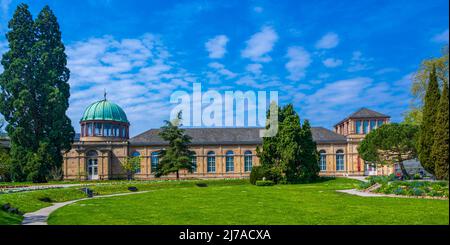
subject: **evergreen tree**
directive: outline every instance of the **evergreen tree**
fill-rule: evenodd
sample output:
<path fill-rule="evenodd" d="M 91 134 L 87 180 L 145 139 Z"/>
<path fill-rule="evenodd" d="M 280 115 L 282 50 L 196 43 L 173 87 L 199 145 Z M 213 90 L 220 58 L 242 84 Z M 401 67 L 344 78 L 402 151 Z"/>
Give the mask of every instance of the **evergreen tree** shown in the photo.
<path fill-rule="evenodd" d="M 435 71 L 435 68 L 430 72 L 428 85 L 425 96 L 423 112 L 423 122 L 421 126 L 417 148 L 419 155 L 419 159 L 421 163 L 425 170 L 426 170 L 434 175 L 435 163 L 432 158 L 431 149 L 434 143 L 435 139 L 435 132 L 436 118 L 438 110 L 439 105 L 440 95 L 439 87 Z"/>
<path fill-rule="evenodd" d="M 363 160 L 373 163 L 377 163 L 383 165 L 389 164 L 390 165 L 399 164 L 402 173 L 406 178 L 410 177 L 403 163 L 406 160 L 417 158 L 417 153 L 415 145 L 418 130 L 418 126 L 409 124 L 403 124 L 392 123 L 390 124 L 385 124 L 367 134 L 357 149 L 359 154 Z"/>
<path fill-rule="evenodd" d="M 257 154 L 263 167 L 271 171 L 265 175 L 281 172 L 287 182 L 310 181 L 317 177 L 319 171 L 318 160 L 318 156 L 315 143 L 312 139 L 311 129 L 307 120 L 301 125 L 299 116 L 295 111 L 292 104 L 288 104 L 282 108 L 278 108 L 278 118 L 279 122 L 278 132 L 276 136 L 263 138 L 262 148 L 257 147 Z M 270 116 L 268 112 L 268 118 Z"/>
<path fill-rule="evenodd" d="M 161 127 L 162 131 L 158 134 L 165 140 L 168 141 L 169 145 L 166 150 L 161 150 L 160 153 L 161 158 L 157 167 L 155 175 L 157 177 L 170 174 L 175 172 L 177 180 L 179 179 L 179 172 L 181 169 L 185 169 L 192 173 L 194 167 L 191 161 L 191 157 L 193 152 L 189 150 L 189 146 L 188 146 L 191 141 L 191 137 L 185 134 L 184 130 L 180 128 L 181 124 L 180 124 L 182 112 L 178 112 L 177 119 L 172 122 L 168 121 L 165 121 L 165 126 Z"/>
<path fill-rule="evenodd" d="M 69 89 L 69 71 L 66 67 L 66 56 L 64 52 L 64 46 L 61 41 L 61 35 L 56 18 L 47 5 L 40 13 L 38 17 L 34 22 L 26 4 L 20 4 L 9 24 L 10 31 L 6 34 L 9 44 L 9 51 L 4 54 L 2 60 L 4 71 L 0 76 L 0 110 L 8 124 L 6 129 L 11 139 L 11 150 L 12 180 L 22 181 L 26 179 L 36 182 L 46 182 L 51 168 L 60 168 L 62 161 L 62 150 L 68 150 L 73 139 L 74 133 L 70 120 L 65 114 L 68 107 Z"/>
<path fill-rule="evenodd" d="M 435 125 L 435 132 L 434 143 L 431 152 L 432 158 L 435 165 L 434 171 L 437 179 L 443 179 L 448 180 L 449 178 L 449 120 L 449 106 L 448 87 L 448 83 L 444 81 L 443 89 L 439 104 L 438 109 Z"/>
<path fill-rule="evenodd" d="M 317 151 L 317 147 L 315 142 L 313 140 L 311 128 L 308 120 L 305 120 L 302 127 L 301 139 L 300 143 L 301 147 L 300 160 L 302 162 L 300 172 L 300 179 L 313 180 L 317 177 L 320 170 L 319 165 L 319 155 Z"/>

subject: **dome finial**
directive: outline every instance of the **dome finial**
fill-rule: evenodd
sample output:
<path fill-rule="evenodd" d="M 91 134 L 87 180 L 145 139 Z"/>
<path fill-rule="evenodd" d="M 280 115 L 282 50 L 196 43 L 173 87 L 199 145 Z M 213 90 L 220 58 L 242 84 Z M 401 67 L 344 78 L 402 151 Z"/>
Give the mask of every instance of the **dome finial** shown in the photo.
<path fill-rule="evenodd" d="M 106 98 L 107 94 L 106 89 L 104 89 L 104 100 L 106 100 Z"/>

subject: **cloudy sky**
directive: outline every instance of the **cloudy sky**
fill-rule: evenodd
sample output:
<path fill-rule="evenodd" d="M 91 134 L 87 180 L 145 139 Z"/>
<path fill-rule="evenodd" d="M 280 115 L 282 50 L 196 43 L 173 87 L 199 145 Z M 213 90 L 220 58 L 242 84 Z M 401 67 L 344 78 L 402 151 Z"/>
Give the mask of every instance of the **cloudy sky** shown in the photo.
<path fill-rule="evenodd" d="M 280 104 L 293 103 L 302 119 L 309 119 L 314 126 L 330 127 L 344 117 L 361 107 L 367 107 L 392 116 L 393 121 L 400 121 L 410 99 L 411 74 L 415 71 L 423 59 L 438 56 L 443 45 L 448 44 L 449 28 L 448 0 L 420 1 L 252 1 L 231 0 L 218 1 L 206 0 L 194 1 L 118 1 L 112 0 L 44 1 L 22 1 L 29 5 L 34 17 L 46 3 L 55 12 L 61 27 L 68 57 L 68 65 L 71 72 L 71 93 L 69 114 L 77 131 L 79 131 L 78 123 L 83 111 L 90 103 L 103 98 L 103 91 L 107 89 L 108 99 L 123 106 L 132 124 L 132 135 L 160 126 L 174 105 L 169 103 L 170 95 L 176 90 L 192 91 L 192 82 L 201 82 L 203 90 L 215 89 L 221 92 L 226 90 L 279 91 Z M 8 31 L 7 24 L 20 0 L 0 0 L 0 53 L 8 49 L 4 33 Z"/>

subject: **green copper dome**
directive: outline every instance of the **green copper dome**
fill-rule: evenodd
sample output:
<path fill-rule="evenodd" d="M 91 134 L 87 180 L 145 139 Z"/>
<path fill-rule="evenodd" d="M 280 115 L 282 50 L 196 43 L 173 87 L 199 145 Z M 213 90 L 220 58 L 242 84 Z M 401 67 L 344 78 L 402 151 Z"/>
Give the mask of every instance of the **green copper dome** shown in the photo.
<path fill-rule="evenodd" d="M 98 101 L 92 104 L 86 108 L 80 121 L 100 120 L 113 121 L 119 122 L 128 123 L 127 117 L 125 113 L 121 107 L 114 103 L 107 101 L 109 100 L 103 99 L 105 100 Z"/>

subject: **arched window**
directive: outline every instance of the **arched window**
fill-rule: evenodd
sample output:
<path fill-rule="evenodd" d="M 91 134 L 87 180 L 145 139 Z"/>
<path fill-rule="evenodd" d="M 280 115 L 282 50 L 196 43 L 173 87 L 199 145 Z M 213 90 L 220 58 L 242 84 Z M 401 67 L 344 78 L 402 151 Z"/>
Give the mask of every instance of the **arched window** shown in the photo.
<path fill-rule="evenodd" d="M 226 152 L 226 172 L 233 172 L 234 170 L 234 155 L 233 150 L 232 152 L 231 150 Z"/>
<path fill-rule="evenodd" d="M 151 171 L 154 172 L 156 171 L 158 166 L 159 160 L 159 152 L 152 152 L 151 155 Z"/>
<path fill-rule="evenodd" d="M 344 170 L 344 154 L 343 150 L 337 150 L 336 153 L 336 169 L 337 171 L 341 171 Z"/>
<path fill-rule="evenodd" d="M 192 167 L 193 172 L 197 172 L 197 157 L 195 153 L 194 152 L 191 156 L 191 162 L 193 169 Z"/>
<path fill-rule="evenodd" d="M 319 163 L 320 171 L 326 171 L 326 152 L 324 150 L 321 150 L 319 151 L 320 157 Z"/>
<path fill-rule="evenodd" d="M 252 152 L 250 150 L 246 150 L 248 151 L 245 151 L 244 156 L 244 171 L 246 172 L 250 172 L 252 168 Z"/>
<path fill-rule="evenodd" d="M 140 153 L 136 151 L 135 150 L 132 154 L 132 157 L 139 157 L 140 155 Z M 141 173 L 141 168 L 140 163 L 138 167 L 135 171 L 135 173 Z"/>
<path fill-rule="evenodd" d="M 214 172 L 216 171 L 215 158 L 215 153 L 213 151 L 209 151 L 211 152 L 208 152 L 207 157 L 207 172 Z"/>
<path fill-rule="evenodd" d="M 86 153 L 87 159 L 87 169 L 88 179 L 98 179 L 98 155 L 96 151 L 93 150 Z"/>

